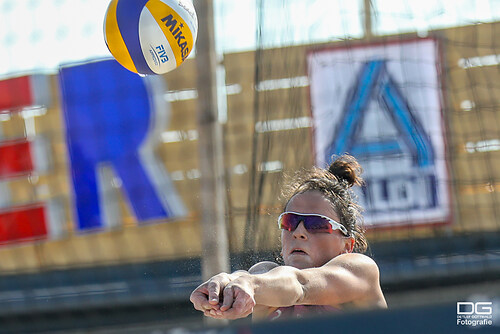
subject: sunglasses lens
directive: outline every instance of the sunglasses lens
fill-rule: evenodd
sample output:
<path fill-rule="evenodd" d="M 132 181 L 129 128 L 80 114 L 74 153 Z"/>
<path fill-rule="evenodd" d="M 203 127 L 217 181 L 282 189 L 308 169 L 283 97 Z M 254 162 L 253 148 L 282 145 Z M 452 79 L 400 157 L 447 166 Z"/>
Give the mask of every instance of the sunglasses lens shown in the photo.
<path fill-rule="evenodd" d="M 280 218 L 280 227 L 283 229 L 290 231 L 294 231 L 297 227 L 299 223 L 300 217 L 296 215 L 289 213 L 285 213 L 287 214 L 283 214 Z"/>
<path fill-rule="evenodd" d="M 328 220 L 322 217 L 316 216 L 307 216 L 305 220 L 305 224 L 304 224 L 307 230 L 313 233 L 318 232 L 323 232 L 332 233 L 332 227 Z"/>
<path fill-rule="evenodd" d="M 310 215 L 312 216 L 305 216 L 297 214 L 291 213 L 286 213 L 281 216 L 280 225 L 281 228 L 290 231 L 294 231 L 301 222 L 303 222 L 305 229 L 311 233 L 333 233 L 332 227 L 328 220 L 325 218 L 318 216 Z"/>

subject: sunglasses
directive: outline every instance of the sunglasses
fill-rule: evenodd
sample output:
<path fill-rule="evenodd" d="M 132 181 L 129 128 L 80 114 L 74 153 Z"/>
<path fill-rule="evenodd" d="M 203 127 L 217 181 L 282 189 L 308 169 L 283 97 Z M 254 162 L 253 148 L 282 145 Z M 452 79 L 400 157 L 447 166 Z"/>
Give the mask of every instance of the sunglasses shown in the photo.
<path fill-rule="evenodd" d="M 333 233 L 334 230 L 340 230 L 345 236 L 349 236 L 347 229 L 343 225 L 328 217 L 322 215 L 316 214 L 307 214 L 292 212 L 283 212 L 278 219 L 278 224 L 279 228 L 289 231 L 294 231 L 298 226 L 302 222 L 307 231 L 311 233 Z"/>

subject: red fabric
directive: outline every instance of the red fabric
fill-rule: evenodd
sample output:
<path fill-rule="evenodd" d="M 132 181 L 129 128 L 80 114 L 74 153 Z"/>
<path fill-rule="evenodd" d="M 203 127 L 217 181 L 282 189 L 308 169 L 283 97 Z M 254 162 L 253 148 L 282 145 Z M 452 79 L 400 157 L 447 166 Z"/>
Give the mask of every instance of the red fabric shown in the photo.
<path fill-rule="evenodd" d="M 30 106 L 34 104 L 32 91 L 31 87 L 31 83 L 30 76 L 23 76 L 4 80 L 0 80 L 0 111 L 25 107 Z"/>
<path fill-rule="evenodd" d="M 25 140 L 20 141 L 0 142 L 0 179 L 4 179 L 10 177 L 31 172 L 34 168 L 30 150 L 30 142 Z"/>
<path fill-rule="evenodd" d="M 47 236 L 47 226 L 45 216 L 45 209 L 43 205 L 36 205 L 34 206 L 18 207 L 0 211 L 0 244 L 23 241 L 24 240 L 45 239 Z"/>

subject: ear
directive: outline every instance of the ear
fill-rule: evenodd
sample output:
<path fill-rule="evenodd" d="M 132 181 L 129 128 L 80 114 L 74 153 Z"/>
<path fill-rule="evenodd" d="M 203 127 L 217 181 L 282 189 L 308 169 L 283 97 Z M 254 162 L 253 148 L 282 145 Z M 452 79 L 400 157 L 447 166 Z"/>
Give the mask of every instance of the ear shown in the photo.
<path fill-rule="evenodd" d="M 354 248 L 355 242 L 355 238 L 351 237 L 347 238 L 345 238 L 344 251 L 344 253 L 352 253 Z"/>

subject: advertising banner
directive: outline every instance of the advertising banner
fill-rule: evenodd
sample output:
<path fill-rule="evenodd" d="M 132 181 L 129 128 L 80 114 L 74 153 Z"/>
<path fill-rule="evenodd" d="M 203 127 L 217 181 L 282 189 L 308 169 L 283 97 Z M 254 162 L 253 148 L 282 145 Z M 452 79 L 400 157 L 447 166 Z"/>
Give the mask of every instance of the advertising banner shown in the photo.
<path fill-rule="evenodd" d="M 365 223 L 367 227 L 406 225 L 449 222 L 450 209 L 449 204 L 448 175 L 445 154 L 445 138 L 442 115 L 441 89 L 439 75 L 439 58 L 437 42 L 431 39 L 423 39 L 395 43 L 323 50 L 312 52 L 308 55 L 308 65 L 314 132 L 315 158 L 317 166 L 326 167 L 333 157 L 347 152 L 356 157 L 363 167 L 366 186 L 358 191 L 359 199 L 365 210 Z"/>

